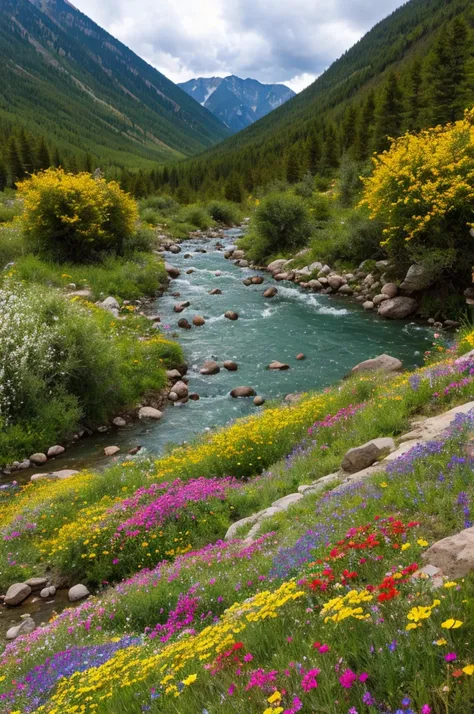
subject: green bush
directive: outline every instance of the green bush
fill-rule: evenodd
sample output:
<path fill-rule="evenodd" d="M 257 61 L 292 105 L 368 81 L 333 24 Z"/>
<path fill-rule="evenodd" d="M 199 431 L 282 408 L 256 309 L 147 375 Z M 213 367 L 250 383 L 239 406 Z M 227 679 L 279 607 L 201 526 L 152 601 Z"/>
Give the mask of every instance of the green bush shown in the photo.
<path fill-rule="evenodd" d="M 308 171 L 303 178 L 302 181 L 295 185 L 294 190 L 295 194 L 304 198 L 311 198 L 314 192 L 315 188 L 315 183 L 313 175 Z"/>
<path fill-rule="evenodd" d="M 386 254 L 380 244 L 382 229 L 379 221 L 370 221 L 365 212 L 353 210 L 333 217 L 323 228 L 316 231 L 311 242 L 312 255 L 319 260 L 324 261 L 332 265 L 337 262 L 347 263 L 357 265 L 369 258 L 376 260 L 385 258 Z"/>
<path fill-rule="evenodd" d="M 163 222 L 164 218 L 156 209 L 150 208 L 145 208 L 140 211 L 140 217 L 142 221 L 146 224 L 153 226 L 157 226 Z"/>
<path fill-rule="evenodd" d="M 240 212 L 238 208 L 234 203 L 226 201 L 216 201 L 211 202 L 207 205 L 206 209 L 212 219 L 217 222 L 229 226 L 237 224 L 241 218 Z"/>
<path fill-rule="evenodd" d="M 24 201 L 23 224 L 25 239 L 31 251 L 59 262 L 85 263 L 98 261 L 106 254 L 123 255 L 125 242 L 130 244 L 136 231 L 138 212 L 135 201 L 121 189 L 118 183 L 93 178 L 90 174 L 84 173 L 75 175 L 66 173 L 61 169 L 50 169 L 32 176 L 17 186 Z"/>
<path fill-rule="evenodd" d="M 140 216 L 143 210 L 147 209 L 151 209 L 159 213 L 166 213 L 166 214 L 177 211 L 180 207 L 178 202 L 170 196 L 166 195 L 160 195 L 156 196 L 151 196 L 140 201 L 139 204 Z"/>
<path fill-rule="evenodd" d="M 251 260 L 259 261 L 267 257 L 283 251 L 292 251 L 301 247 L 307 243 L 310 233 L 309 209 L 301 198 L 290 193 L 280 193 L 267 195 L 257 208 L 251 222 L 249 233 L 243 242 Z"/>
<path fill-rule="evenodd" d="M 195 231 L 195 229 L 205 230 L 212 225 L 212 220 L 209 214 L 202 206 L 191 204 L 191 205 L 181 208 L 176 218 L 177 222 L 191 225 Z"/>

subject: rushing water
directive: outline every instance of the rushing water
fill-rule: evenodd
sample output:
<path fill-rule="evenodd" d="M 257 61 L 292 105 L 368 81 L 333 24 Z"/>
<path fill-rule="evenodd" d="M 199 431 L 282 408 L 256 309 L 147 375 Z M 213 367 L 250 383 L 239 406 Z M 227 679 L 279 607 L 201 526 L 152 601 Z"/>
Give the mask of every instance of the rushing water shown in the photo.
<path fill-rule="evenodd" d="M 430 330 L 414 323 L 383 320 L 348 301 L 307 292 L 292 283 L 278 283 L 278 296 L 266 300 L 262 294 L 266 287 L 275 283 L 266 272 L 264 285 L 243 286 L 242 280 L 257 273 L 249 269 L 241 269 L 224 259 L 223 252 L 215 250 L 215 241 L 191 240 L 183 243 L 181 254 L 167 256 L 168 261 L 181 270 L 181 277 L 172 281 L 168 293 L 157 301 L 152 311 L 161 314 L 161 323 L 167 333 L 177 335 L 183 347 L 188 365 L 189 388 L 200 395 L 199 401 L 176 406 L 170 403 L 161 422 L 135 425 L 113 432 L 83 439 L 54 462 L 54 468 L 100 467 L 112 461 L 103 457 L 103 446 L 119 445 L 123 452 L 140 443 L 149 453 L 159 454 L 166 445 L 188 441 L 204 430 L 213 428 L 255 411 L 252 399 L 232 399 L 228 393 L 236 386 L 249 385 L 266 399 L 282 398 L 289 393 L 324 388 L 339 380 L 358 362 L 385 352 L 401 359 L 407 368 L 421 364 L 423 352 L 430 343 Z M 237 373 L 223 370 L 217 375 L 203 376 L 198 373 L 204 361 L 211 358 L 221 363 L 225 360 L 235 360 L 239 366 Z M 206 321 L 205 326 L 184 330 L 177 327 L 178 318 L 185 317 L 191 322 L 193 315 L 202 315 Z M 269 371 L 266 366 L 274 359 L 290 364 L 288 371 Z M 172 311 L 176 302 L 189 300 L 191 304 L 181 315 Z M 235 310 L 240 318 L 233 322 L 223 317 L 226 310 Z M 227 232 L 225 243 L 231 244 L 240 232 L 233 230 Z M 223 290 L 221 295 L 208 295 L 215 286 Z M 295 360 L 297 353 L 305 353 L 306 360 Z M 171 296 L 177 290 L 180 298 Z M 203 247 L 207 252 L 195 252 Z M 183 257 L 190 252 L 191 258 Z"/>

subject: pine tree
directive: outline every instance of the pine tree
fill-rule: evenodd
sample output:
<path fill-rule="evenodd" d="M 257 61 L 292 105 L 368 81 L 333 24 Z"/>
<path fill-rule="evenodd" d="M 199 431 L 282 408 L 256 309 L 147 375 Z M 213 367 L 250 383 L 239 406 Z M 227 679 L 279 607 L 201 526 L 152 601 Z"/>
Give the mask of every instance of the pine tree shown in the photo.
<path fill-rule="evenodd" d="M 0 192 L 4 191 L 7 186 L 8 176 L 6 166 L 2 158 L 0 156 Z"/>
<path fill-rule="evenodd" d="M 78 172 L 78 167 L 76 158 L 74 154 L 68 158 L 67 163 L 67 168 L 70 173 L 77 174 Z"/>
<path fill-rule="evenodd" d="M 400 135 L 403 118 L 403 95 L 399 83 L 398 77 L 394 72 L 390 72 L 388 76 L 382 92 L 381 102 L 377 113 L 375 131 L 375 148 L 377 152 L 381 152 L 389 148 L 390 144 L 390 138 L 395 138 Z"/>
<path fill-rule="evenodd" d="M 323 165 L 325 169 L 333 169 L 338 167 L 339 163 L 339 151 L 337 131 L 334 124 L 330 123 L 327 128 L 326 132 L 323 157 Z"/>
<path fill-rule="evenodd" d="M 460 118 L 464 109 L 467 75 L 467 61 L 469 52 L 468 35 L 468 28 L 463 18 L 456 18 L 447 31 L 441 35 L 435 45 L 429 62 L 428 71 L 430 117 L 432 124 L 443 124 Z"/>
<path fill-rule="evenodd" d="M 356 141 L 358 122 L 358 112 L 354 104 L 350 104 L 347 108 L 344 115 L 342 123 L 342 133 L 341 142 L 343 151 L 349 151 Z"/>
<path fill-rule="evenodd" d="M 286 161 L 286 177 L 287 181 L 291 184 L 297 183 L 300 178 L 300 166 L 296 147 L 292 147 L 292 148 L 288 154 Z"/>
<path fill-rule="evenodd" d="M 311 133 L 308 140 L 308 168 L 311 174 L 315 175 L 318 171 L 322 155 L 321 144 L 319 137 L 315 129 Z"/>
<path fill-rule="evenodd" d="M 237 203 L 241 203 L 243 199 L 243 190 L 241 182 L 237 173 L 232 171 L 226 183 L 224 193 L 225 198 L 230 201 Z"/>
<path fill-rule="evenodd" d="M 22 161 L 20 156 L 15 138 L 11 135 L 7 147 L 7 162 L 9 169 L 11 181 L 11 187 L 15 187 L 16 182 L 20 181 L 25 175 Z"/>
<path fill-rule="evenodd" d="M 35 158 L 31 143 L 23 128 L 19 135 L 17 144 L 20 158 L 23 166 L 23 175 L 22 177 L 33 172 L 35 168 Z"/>
<path fill-rule="evenodd" d="M 360 119 L 358 124 L 356 142 L 354 151 L 356 160 L 364 163 L 369 157 L 373 142 L 373 137 L 376 105 L 375 100 L 375 95 L 373 90 L 371 90 L 365 102 L 360 115 Z"/>
<path fill-rule="evenodd" d="M 422 88 L 423 84 L 422 67 L 421 60 L 417 59 L 412 66 L 410 74 L 410 88 L 408 97 L 407 120 L 408 129 L 411 130 L 417 131 L 421 128 L 420 117 L 422 101 Z"/>
<path fill-rule="evenodd" d="M 41 137 L 36 153 L 35 164 L 35 168 L 38 170 L 45 170 L 49 168 L 51 164 L 50 155 L 44 139 L 45 138 Z"/>
<path fill-rule="evenodd" d="M 56 146 L 53 154 L 52 165 L 57 168 L 61 167 L 62 163 L 58 148 Z"/>
<path fill-rule="evenodd" d="M 93 170 L 93 164 L 92 157 L 90 153 L 87 153 L 84 159 L 83 166 L 84 164 L 84 170 L 87 174 L 88 173 L 92 174 Z"/>

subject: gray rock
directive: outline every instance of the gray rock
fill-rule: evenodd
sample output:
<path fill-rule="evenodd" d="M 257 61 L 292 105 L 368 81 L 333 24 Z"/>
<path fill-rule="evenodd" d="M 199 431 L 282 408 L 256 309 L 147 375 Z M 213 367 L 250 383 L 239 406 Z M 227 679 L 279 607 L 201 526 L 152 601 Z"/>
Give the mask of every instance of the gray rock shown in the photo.
<path fill-rule="evenodd" d="M 323 286 L 322 285 L 320 281 L 316 279 L 313 279 L 308 282 L 308 287 L 312 290 L 317 291 L 321 290 Z"/>
<path fill-rule="evenodd" d="M 273 360 L 268 367 L 269 370 L 278 370 L 282 371 L 287 370 L 291 367 L 288 364 L 279 362 L 280 361 L 274 360 Z"/>
<path fill-rule="evenodd" d="M 263 296 L 266 298 L 272 298 L 277 295 L 278 290 L 274 287 L 269 287 L 263 292 Z"/>
<path fill-rule="evenodd" d="M 198 315 L 197 315 L 193 317 L 192 321 L 195 326 L 201 326 L 205 325 L 205 320 L 202 316 Z"/>
<path fill-rule="evenodd" d="M 245 257 L 245 253 L 243 250 L 237 249 L 239 250 L 235 250 L 232 254 L 232 259 L 237 260 L 243 259 Z"/>
<path fill-rule="evenodd" d="M 454 535 L 443 539 L 435 543 L 421 555 L 425 562 L 438 568 L 447 576 L 451 578 L 460 578 L 464 577 L 474 570 L 474 527 L 470 527 Z"/>
<path fill-rule="evenodd" d="M 4 601 L 5 605 L 14 606 L 18 605 L 22 602 L 31 594 L 32 590 L 30 586 L 25 583 L 15 583 L 9 587 L 5 596 Z"/>
<path fill-rule="evenodd" d="M 331 269 L 328 265 L 324 265 L 319 271 L 317 276 L 319 280 L 321 277 L 325 277 L 329 275 L 331 271 Z"/>
<path fill-rule="evenodd" d="M 220 368 L 218 364 L 213 360 L 209 360 L 205 362 L 204 361 L 203 367 L 200 369 L 200 373 L 204 375 L 212 375 L 216 374 L 220 372 Z"/>
<path fill-rule="evenodd" d="M 172 369 L 174 370 L 167 370 L 166 373 L 167 379 L 173 381 L 180 380 L 181 378 L 181 373 L 176 369 Z"/>
<path fill-rule="evenodd" d="M 116 446 L 109 446 L 104 448 L 104 452 L 105 456 L 110 457 L 115 455 L 120 452 L 120 447 Z"/>
<path fill-rule="evenodd" d="M 126 420 L 119 416 L 115 418 L 114 418 L 112 423 L 116 426 L 119 427 L 125 427 L 126 425 Z"/>
<path fill-rule="evenodd" d="M 166 262 L 165 263 L 165 269 L 170 278 L 178 278 L 180 275 L 180 270 L 176 267 Z"/>
<path fill-rule="evenodd" d="M 174 254 L 177 254 L 181 252 L 181 248 L 179 245 L 173 244 L 168 247 L 168 251 Z"/>
<path fill-rule="evenodd" d="M 40 592 L 40 596 L 42 599 L 46 599 L 50 597 L 53 597 L 56 593 L 56 587 L 54 586 L 50 586 L 48 587 L 44 587 Z"/>
<path fill-rule="evenodd" d="M 257 406 L 261 406 L 265 403 L 265 399 L 261 396 L 256 396 L 253 401 L 254 405 Z"/>
<path fill-rule="evenodd" d="M 261 276 L 255 276 L 251 278 L 251 283 L 257 285 L 263 284 L 264 280 L 265 279 Z"/>
<path fill-rule="evenodd" d="M 349 285 L 345 284 L 344 284 L 337 290 L 338 294 L 340 294 L 350 296 L 354 293 L 352 289 Z"/>
<path fill-rule="evenodd" d="M 161 419 L 163 415 L 161 411 L 152 407 L 147 406 L 139 409 L 138 415 L 139 419 L 150 419 L 157 420 Z"/>
<path fill-rule="evenodd" d="M 234 321 L 238 320 L 239 314 L 234 311 L 228 310 L 224 315 L 224 317 L 232 321 Z"/>
<path fill-rule="evenodd" d="M 373 297 L 372 301 L 374 305 L 375 306 L 376 306 L 389 299 L 390 298 L 386 295 L 382 294 L 378 294 Z"/>
<path fill-rule="evenodd" d="M 401 370 L 403 366 L 402 362 L 398 359 L 386 354 L 382 354 L 374 358 L 363 361 L 352 368 L 351 373 L 356 374 L 362 372 L 368 372 L 381 371 L 387 373 L 395 372 Z"/>
<path fill-rule="evenodd" d="M 363 309 L 369 311 L 373 309 L 374 309 L 374 303 L 370 300 L 366 300 L 362 305 Z"/>
<path fill-rule="evenodd" d="M 25 581 L 26 582 L 24 583 L 30 587 L 32 591 L 36 591 L 40 590 L 45 586 L 47 582 L 47 578 L 45 577 L 33 577 L 29 579 Z"/>
<path fill-rule="evenodd" d="M 396 446 L 393 438 L 379 438 L 370 441 L 358 447 L 350 449 L 345 455 L 342 464 L 342 468 L 345 472 L 353 474 L 368 468 L 382 457 L 395 450 Z"/>
<path fill-rule="evenodd" d="M 210 295 L 218 295 L 222 294 L 222 290 L 218 288 L 215 288 L 210 291 L 209 292 Z"/>
<path fill-rule="evenodd" d="M 117 300 L 113 296 L 108 296 L 103 302 L 99 303 L 102 308 L 115 314 L 119 313 L 120 306 Z"/>
<path fill-rule="evenodd" d="M 181 399 L 186 398 L 188 395 L 189 391 L 188 387 L 186 383 L 182 381 L 179 381 L 174 384 L 172 391 L 179 397 L 177 398 Z"/>
<path fill-rule="evenodd" d="M 282 269 L 286 262 L 286 260 L 284 259 L 280 259 L 273 261 L 269 264 L 268 263 L 267 269 L 268 271 L 273 273 L 278 272 Z"/>
<path fill-rule="evenodd" d="M 341 276 L 337 275 L 329 275 L 328 278 L 328 284 L 331 288 L 332 289 L 336 291 L 340 289 L 345 282 L 343 278 Z"/>
<path fill-rule="evenodd" d="M 252 387 L 246 386 L 241 386 L 233 389 L 230 394 L 232 398 L 237 398 L 252 397 L 256 396 L 256 392 Z"/>
<path fill-rule="evenodd" d="M 46 454 L 42 453 L 34 453 L 34 454 L 30 456 L 30 462 L 31 462 L 36 465 L 41 465 L 47 462 L 47 458 Z"/>
<path fill-rule="evenodd" d="M 178 327 L 182 328 L 183 329 L 191 329 L 192 326 L 186 318 L 182 318 L 178 320 Z"/>
<path fill-rule="evenodd" d="M 292 505 L 303 499 L 303 494 L 299 493 L 294 493 L 283 497 L 279 499 L 272 503 L 272 507 L 285 511 Z"/>
<path fill-rule="evenodd" d="M 59 445 L 54 445 L 48 449 L 47 454 L 48 458 L 54 457 L 64 453 L 65 449 L 63 446 Z"/>
<path fill-rule="evenodd" d="M 30 633 L 34 631 L 36 627 L 34 620 L 29 616 L 23 619 L 19 625 L 9 628 L 6 634 L 6 639 L 10 641 L 15 639 L 21 635 L 25 635 Z"/>
<path fill-rule="evenodd" d="M 236 362 L 231 360 L 225 360 L 223 364 L 224 368 L 229 371 L 236 371 L 238 370 L 238 366 Z"/>
<path fill-rule="evenodd" d="M 387 296 L 391 299 L 395 297 L 397 297 L 396 296 L 398 292 L 398 288 L 396 284 L 394 283 L 387 283 L 381 288 L 381 293 Z"/>
<path fill-rule="evenodd" d="M 68 598 L 70 602 L 75 602 L 89 597 L 90 593 L 87 587 L 82 584 L 78 584 L 69 589 Z"/>
<path fill-rule="evenodd" d="M 384 302 L 379 305 L 378 314 L 389 319 L 403 319 L 408 317 L 414 313 L 417 309 L 417 302 L 411 298 L 407 297 L 395 297 Z"/>
<path fill-rule="evenodd" d="M 409 294 L 415 292 L 423 290 L 431 286 L 436 281 L 437 277 L 432 271 L 422 264 L 413 264 L 409 269 L 404 280 L 400 285 L 400 289 Z"/>

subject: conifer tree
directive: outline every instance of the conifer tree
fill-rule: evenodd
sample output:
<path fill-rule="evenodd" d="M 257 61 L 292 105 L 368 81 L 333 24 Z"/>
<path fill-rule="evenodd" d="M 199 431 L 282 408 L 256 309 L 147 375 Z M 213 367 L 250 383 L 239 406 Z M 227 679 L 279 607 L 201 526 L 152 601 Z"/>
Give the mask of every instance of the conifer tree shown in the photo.
<path fill-rule="evenodd" d="M 19 155 L 23 166 L 23 176 L 33 172 L 35 168 L 35 158 L 31 143 L 24 129 L 21 129 L 17 143 Z"/>
<path fill-rule="evenodd" d="M 51 164 L 50 155 L 44 139 L 45 138 L 41 137 L 38 146 L 36 154 L 35 165 L 36 170 L 44 170 L 49 168 Z"/>
<path fill-rule="evenodd" d="M 418 131 L 421 127 L 420 116 L 422 105 L 422 88 L 423 84 L 422 67 L 421 59 L 416 59 L 412 66 L 409 81 L 409 89 L 407 113 L 407 121 L 408 129 L 411 130 Z"/>
<path fill-rule="evenodd" d="M 321 159 L 322 154 L 321 143 L 318 135 L 315 129 L 309 134 L 308 145 L 308 168 L 311 174 L 316 174 L 318 170 Z"/>
<path fill-rule="evenodd" d="M 389 74 L 382 92 L 381 102 L 377 113 L 375 131 L 375 148 L 377 152 L 381 152 L 387 149 L 390 144 L 390 138 L 395 138 L 399 136 L 401 131 L 403 119 L 403 96 L 397 75 L 392 70 Z"/>
<path fill-rule="evenodd" d="M 375 95 L 372 89 L 368 95 L 361 112 L 357 130 L 356 142 L 354 151 L 356 160 L 362 162 L 366 161 L 369 157 L 373 142 L 373 137 L 376 105 L 375 100 Z"/>
<path fill-rule="evenodd" d="M 7 186 L 8 175 L 7 172 L 6 166 L 3 160 L 4 159 L 0 157 L 0 192 L 4 191 Z"/>
<path fill-rule="evenodd" d="M 356 141 L 358 122 L 358 113 L 355 105 L 351 103 L 346 109 L 342 123 L 342 135 L 341 142 L 343 151 L 349 151 Z"/>
<path fill-rule="evenodd" d="M 15 184 L 23 178 L 25 174 L 15 138 L 11 135 L 7 147 L 7 161 L 9 169 L 11 181 L 11 186 L 15 188 Z"/>
<path fill-rule="evenodd" d="M 286 161 L 286 178 L 288 183 L 292 184 L 298 182 L 300 178 L 300 167 L 298 158 L 296 150 L 296 147 L 292 147 L 288 154 Z"/>
<path fill-rule="evenodd" d="M 57 168 L 58 168 L 62 165 L 62 161 L 57 147 L 56 146 L 53 154 L 52 165 Z"/>
<path fill-rule="evenodd" d="M 338 167 L 339 163 L 339 152 L 337 131 L 334 124 L 330 123 L 327 128 L 325 138 L 323 157 L 323 165 L 325 169 L 333 169 Z"/>
<path fill-rule="evenodd" d="M 90 153 L 87 153 L 84 160 L 84 171 L 92 174 L 93 170 L 93 166 L 92 157 Z"/>
<path fill-rule="evenodd" d="M 241 182 L 237 173 L 232 171 L 226 183 L 224 193 L 225 198 L 230 201 L 237 203 L 241 203 L 243 199 L 243 190 Z"/>
<path fill-rule="evenodd" d="M 430 116 L 431 124 L 443 124 L 460 118 L 465 108 L 467 72 L 466 66 L 468 57 L 468 28 L 463 18 L 456 18 L 451 24 L 448 30 L 441 35 L 435 45 L 428 66 L 428 77 Z"/>
<path fill-rule="evenodd" d="M 73 154 L 68 158 L 67 163 L 67 168 L 70 173 L 77 174 L 78 172 L 78 167 L 76 158 L 74 154 Z"/>

